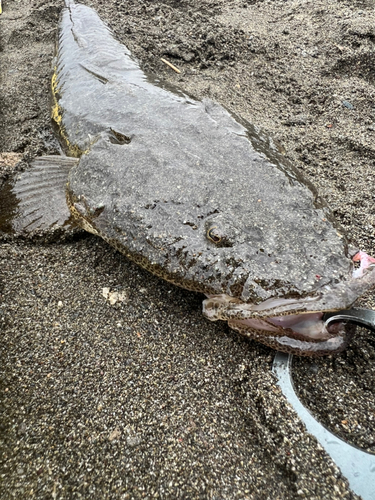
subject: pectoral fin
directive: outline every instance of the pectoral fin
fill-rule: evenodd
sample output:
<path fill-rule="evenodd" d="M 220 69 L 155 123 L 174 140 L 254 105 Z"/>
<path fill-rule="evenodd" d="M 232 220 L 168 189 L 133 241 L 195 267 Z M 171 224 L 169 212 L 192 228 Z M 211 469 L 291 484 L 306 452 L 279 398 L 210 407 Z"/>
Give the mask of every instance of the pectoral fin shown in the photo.
<path fill-rule="evenodd" d="M 5 182 L 0 191 L 0 232 L 17 235 L 21 234 L 30 235 L 60 228 L 71 228 L 73 221 L 66 200 L 66 187 L 69 171 L 79 160 L 75 158 L 60 156 L 47 156 L 34 159 L 31 168 L 17 175 L 17 177 Z"/>

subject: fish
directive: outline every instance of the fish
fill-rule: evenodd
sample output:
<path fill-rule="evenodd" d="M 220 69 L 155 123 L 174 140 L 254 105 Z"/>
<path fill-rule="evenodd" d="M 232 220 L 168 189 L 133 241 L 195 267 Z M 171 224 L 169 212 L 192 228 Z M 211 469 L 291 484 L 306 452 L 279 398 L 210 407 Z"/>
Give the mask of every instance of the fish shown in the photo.
<path fill-rule="evenodd" d="M 354 336 L 355 327 L 348 322 L 325 323 L 324 313 L 350 308 L 358 298 L 375 286 L 375 259 L 364 252 L 351 247 L 342 229 L 311 183 L 280 153 L 273 140 L 260 129 L 209 99 L 198 100 L 155 76 L 146 74 L 127 48 L 119 42 L 93 9 L 67 0 L 60 17 L 56 59 L 53 63 L 51 117 L 64 154 L 39 158 L 7 188 L 7 196 L 15 196 L 16 202 L 6 214 L 6 202 L 2 203 L 0 226 L 14 232 L 50 231 L 75 225 L 103 239 L 128 258 L 159 277 L 180 287 L 204 294 L 203 315 L 211 321 L 224 320 L 233 329 L 274 349 L 304 356 L 319 356 L 341 352 Z"/>

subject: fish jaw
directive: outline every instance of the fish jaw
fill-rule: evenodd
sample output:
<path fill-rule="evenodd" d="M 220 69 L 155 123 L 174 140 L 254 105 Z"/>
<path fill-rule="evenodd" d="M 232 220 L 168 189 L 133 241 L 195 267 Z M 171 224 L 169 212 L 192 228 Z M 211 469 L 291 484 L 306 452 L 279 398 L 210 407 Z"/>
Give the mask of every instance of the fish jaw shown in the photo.
<path fill-rule="evenodd" d="M 370 288 L 375 286 L 375 259 L 361 250 L 352 257 L 353 262 L 360 262 L 360 267 L 354 270 L 351 277 L 345 285 L 340 284 L 334 288 L 326 287 L 322 289 L 319 296 L 296 299 L 286 298 L 269 299 L 259 304 L 244 303 L 239 299 L 225 294 L 210 296 L 203 302 L 203 313 L 206 318 L 215 321 L 219 319 L 227 320 L 229 327 L 252 339 L 256 340 L 277 350 L 304 356 L 320 356 L 339 353 L 345 349 L 351 340 L 355 332 L 355 325 L 343 322 L 334 323 L 327 326 L 323 318 L 325 312 L 349 308 L 357 298 Z M 344 299 L 341 306 L 336 302 L 330 306 L 330 297 L 334 296 L 335 292 Z M 346 287 L 346 293 L 342 293 Z"/>

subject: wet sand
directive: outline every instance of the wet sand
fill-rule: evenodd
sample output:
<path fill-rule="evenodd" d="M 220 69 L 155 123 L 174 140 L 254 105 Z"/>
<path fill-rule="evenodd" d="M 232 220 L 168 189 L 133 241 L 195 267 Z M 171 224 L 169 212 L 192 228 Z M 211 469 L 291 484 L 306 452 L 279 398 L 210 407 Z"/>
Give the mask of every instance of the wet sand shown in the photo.
<path fill-rule="evenodd" d="M 223 323 L 210 323 L 201 316 L 201 295 L 178 289 L 138 268 L 99 239 L 79 232 L 63 241 L 47 242 L 3 238 L 0 248 L 0 277 L 2 340 L 1 421 L 2 482 L 0 498 L 191 498 L 234 499 L 355 498 L 342 475 L 283 399 L 271 371 L 273 351 L 239 336 Z M 371 1 L 309 2 L 271 2 L 241 1 L 89 2 L 110 25 L 119 39 L 139 58 L 143 68 L 199 97 L 210 97 L 273 135 L 286 156 L 310 178 L 324 196 L 356 246 L 375 255 L 374 162 L 375 102 L 373 54 L 375 16 Z M 4 13 L 0 17 L 1 51 L 0 152 L 20 153 L 22 161 L 14 166 L 13 158 L 0 162 L 2 177 L 27 166 L 27 161 L 38 155 L 60 153 L 50 124 L 49 77 L 61 1 L 36 0 L 29 4 L 17 0 L 4 2 Z M 375 344 L 371 335 L 361 332 L 343 355 L 316 361 L 298 360 L 295 379 L 313 411 L 342 436 L 374 452 L 374 412 Z M 103 287 L 120 293 L 122 300 L 112 305 L 103 295 Z M 178 75 L 159 59 L 166 58 L 182 71 Z M 358 305 L 375 308 L 371 293 Z"/>

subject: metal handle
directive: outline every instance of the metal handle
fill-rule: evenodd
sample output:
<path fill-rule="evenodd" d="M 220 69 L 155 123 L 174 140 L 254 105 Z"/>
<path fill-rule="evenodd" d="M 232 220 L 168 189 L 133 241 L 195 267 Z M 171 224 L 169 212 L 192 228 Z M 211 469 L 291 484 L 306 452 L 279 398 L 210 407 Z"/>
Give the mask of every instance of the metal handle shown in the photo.
<path fill-rule="evenodd" d="M 326 323 L 326 326 L 333 322 L 338 321 L 345 321 L 350 322 L 369 329 L 375 332 L 375 311 L 367 309 L 349 309 L 345 310 L 327 313 L 324 314 L 323 319 Z"/>
<path fill-rule="evenodd" d="M 375 455 L 366 452 L 352 446 L 330 432 L 320 424 L 310 412 L 309 410 L 304 407 L 295 390 L 291 374 L 291 363 L 292 355 L 288 355 L 278 352 L 275 357 L 273 365 L 273 371 L 278 378 L 278 383 L 281 388 L 283 393 L 306 426 L 307 430 L 316 437 L 319 442 L 339 467 L 344 476 L 348 479 L 351 489 L 365 500 L 375 500 L 375 483 L 374 479 L 375 465 Z M 352 310 L 346 311 L 339 311 L 338 313 L 350 313 Z M 364 311 L 372 313 L 374 321 L 374 311 Z M 353 310 L 355 313 L 359 310 Z M 334 315 L 337 313 L 328 313 Z"/>

